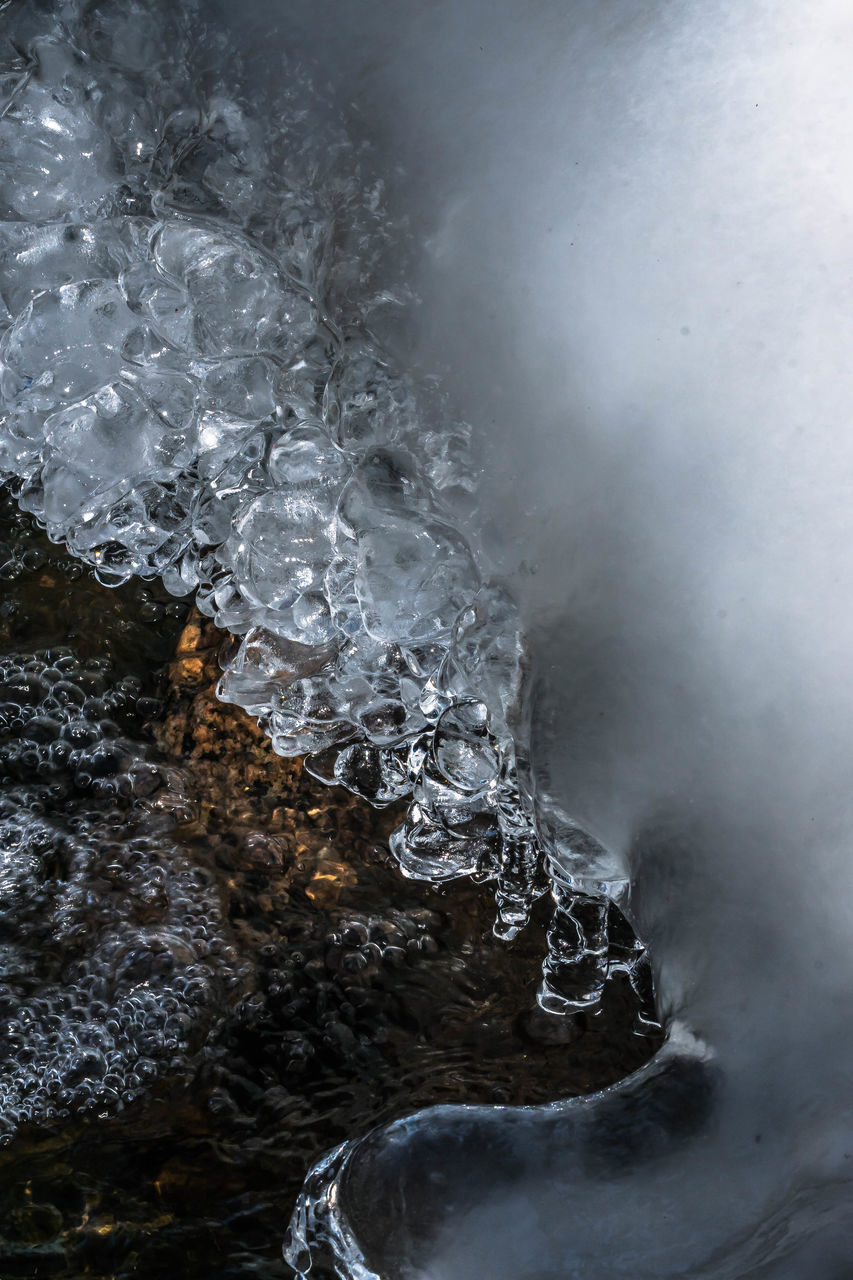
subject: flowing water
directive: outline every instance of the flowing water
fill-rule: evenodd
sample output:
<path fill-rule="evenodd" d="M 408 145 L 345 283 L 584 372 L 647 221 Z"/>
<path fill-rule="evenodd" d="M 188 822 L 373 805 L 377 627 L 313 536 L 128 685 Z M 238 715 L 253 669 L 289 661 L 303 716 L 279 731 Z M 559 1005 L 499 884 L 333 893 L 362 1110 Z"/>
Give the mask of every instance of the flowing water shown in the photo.
<path fill-rule="evenodd" d="M 0 471 L 51 542 L 8 508 L 3 677 L 5 1263 L 10 1274 L 311 1274 L 362 1278 L 841 1277 L 849 1273 L 849 823 L 849 343 L 846 126 L 853 37 L 842 6 L 620 3 L 555 5 L 248 3 L 237 12 L 192 4 L 6 1 L 3 22 Z M 652 1002 L 650 954 L 668 1038 L 663 1048 Z"/>
<path fill-rule="evenodd" d="M 490 938 L 488 900 L 481 890 L 440 889 L 401 879 L 386 846 L 390 822 L 275 756 L 263 734 L 215 698 L 222 636 L 162 591 L 132 583 L 110 592 L 17 514 L 7 496 L 3 529 L 3 655 L 31 683 L 61 667 L 49 689 L 121 690 L 110 709 L 151 771 L 136 781 L 146 812 L 134 814 L 134 798 L 95 793 L 80 768 L 36 780 L 25 753 L 66 740 L 44 736 L 45 714 L 4 735 L 4 1123 L 17 1125 L 0 1155 L 2 1275 L 16 1276 L 162 1276 L 179 1267 L 189 1276 L 289 1275 L 280 1253 L 284 1227 L 310 1165 L 331 1145 L 419 1106 L 450 1101 L 526 1104 L 601 1087 L 647 1056 L 651 1046 L 630 1033 L 634 1009 L 630 987 L 613 985 L 604 1015 L 569 1044 L 549 1041 L 533 1010 L 547 914 L 511 947 Z M 8 837 L 9 813 L 14 803 L 50 827 L 49 860 L 39 865 L 36 898 L 19 874 L 34 869 Z M 205 992 L 211 974 L 196 972 L 191 1001 L 178 1008 L 200 902 L 207 902 L 205 932 L 221 939 L 219 989 Z M 171 997 L 190 1034 L 158 1060 L 155 1009 Z M 79 831 L 82 814 L 89 843 L 70 874 L 58 844 Z M 141 995 L 150 1000 L 142 1055 L 131 1033 Z M 93 986 L 80 973 L 109 985 L 109 1001 L 85 1010 Z M 107 723 L 88 718 L 96 744 L 117 742 Z M 54 1077 L 55 1088 L 40 1091 L 30 1072 Z M 154 868 L 149 850 L 153 833 L 161 853 Z M 81 899 L 73 916 L 66 899 L 76 890 Z M 25 962 L 47 946 L 50 960 Z M 12 1112 L 21 1096 L 31 1114 Z M 65 898 L 61 918 L 48 904 Z"/>

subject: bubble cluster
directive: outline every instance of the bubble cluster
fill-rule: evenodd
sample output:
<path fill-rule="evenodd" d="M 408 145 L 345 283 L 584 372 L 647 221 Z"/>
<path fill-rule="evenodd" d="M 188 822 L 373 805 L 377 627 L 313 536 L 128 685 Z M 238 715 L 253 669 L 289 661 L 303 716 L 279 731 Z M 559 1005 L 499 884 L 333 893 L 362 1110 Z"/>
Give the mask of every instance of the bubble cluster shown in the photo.
<path fill-rule="evenodd" d="M 37 5 L 14 10 L 29 40 L 8 47 L 4 72 L 7 100 L 0 127 L 6 193 L 0 235 L 0 285 L 6 316 L 0 347 L 0 472 L 13 482 L 20 503 L 108 583 L 157 574 L 177 597 L 195 592 L 200 609 L 243 639 L 222 678 L 220 695 L 256 714 L 281 755 L 307 755 L 309 770 L 382 806 L 409 797 L 410 811 L 391 842 L 404 874 L 436 881 L 471 875 L 495 887 L 499 935 L 512 939 L 549 883 L 546 862 L 560 866 L 552 952 L 543 971 L 542 1002 L 552 1011 L 585 1009 L 597 999 L 608 956 L 597 923 L 588 937 L 586 910 L 560 922 L 575 892 L 601 893 L 599 869 L 586 866 L 582 842 L 545 850 L 537 830 L 525 763 L 523 643 L 516 608 L 506 592 L 488 581 L 449 498 L 472 489 L 466 429 L 449 421 L 439 394 L 403 374 L 371 331 L 373 312 L 389 296 L 375 287 L 372 274 L 391 231 L 379 187 L 346 137 L 329 124 L 305 75 L 286 64 L 282 92 L 261 118 L 242 97 L 243 71 L 228 57 L 229 85 L 212 68 L 218 39 L 192 5 L 66 3 L 61 26 L 40 30 Z M 593 985 L 575 996 L 565 970 L 596 973 Z"/>
<path fill-rule="evenodd" d="M 175 843 L 171 822 L 163 813 L 180 800 L 169 772 L 145 760 L 143 752 L 119 727 L 132 721 L 140 700 L 140 682 L 133 677 L 113 678 L 108 660 L 81 662 L 69 648 L 58 648 L 28 656 L 10 654 L 0 660 L 0 1135 L 6 1141 L 24 1123 L 44 1124 L 77 1113 L 105 1113 L 129 1102 L 163 1075 L 186 1072 L 190 1057 L 203 1042 L 229 989 L 239 981 L 225 937 L 216 888 L 208 873 L 191 862 Z"/>
<path fill-rule="evenodd" d="M 331 1080 L 356 1074 L 382 1076 L 388 1069 L 382 1050 L 391 1027 L 398 1031 L 400 998 L 386 981 L 389 973 L 439 950 L 430 928 L 432 913 L 423 909 L 406 912 L 390 909 L 381 914 L 348 913 L 324 936 L 307 936 L 297 943 L 268 942 L 260 948 L 258 990 L 237 1004 L 225 1038 L 233 1051 L 272 1068 L 276 1079 L 295 1091 L 300 1081 Z"/>

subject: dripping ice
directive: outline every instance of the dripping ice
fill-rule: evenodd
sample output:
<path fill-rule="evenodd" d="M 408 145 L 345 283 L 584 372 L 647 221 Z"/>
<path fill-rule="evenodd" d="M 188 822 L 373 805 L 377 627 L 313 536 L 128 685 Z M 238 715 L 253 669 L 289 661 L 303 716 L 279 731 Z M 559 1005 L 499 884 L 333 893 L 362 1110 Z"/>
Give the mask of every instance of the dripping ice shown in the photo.
<path fill-rule="evenodd" d="M 440 3 L 397 14 L 382 0 L 362 8 L 351 26 L 333 0 L 288 9 L 305 42 L 331 28 L 324 50 L 344 102 L 355 96 L 390 160 L 419 155 L 403 199 L 431 234 L 418 275 L 424 351 L 444 359 L 452 402 L 489 437 L 489 464 L 480 480 L 491 548 L 510 571 L 538 677 L 530 748 L 541 827 L 552 825 L 548 793 L 627 858 L 633 914 L 650 950 L 671 1040 L 647 1072 L 602 1095 L 535 1109 L 440 1108 L 413 1115 L 337 1152 L 316 1169 L 292 1223 L 291 1262 L 334 1260 L 343 1275 L 493 1280 L 699 1276 L 723 1280 L 837 1280 L 850 1274 L 850 993 L 853 884 L 849 768 L 853 747 L 850 656 L 853 651 L 850 408 L 850 80 L 853 52 L 849 5 L 723 1 L 702 5 L 596 0 L 535 6 Z"/>
<path fill-rule="evenodd" d="M 426 309 L 456 360 L 451 401 L 406 374 L 390 339 L 405 313 L 380 282 L 382 254 L 398 233 L 367 156 L 327 119 L 325 104 L 295 64 L 273 80 L 281 99 L 267 116 L 242 101 L 238 40 L 221 45 L 187 9 L 60 5 L 52 27 L 37 7 L 7 5 L 18 31 L 3 60 L 10 105 L 1 122 L 8 370 L 2 462 L 24 504 L 109 580 L 156 573 L 244 637 L 222 691 L 263 719 L 281 750 L 310 751 L 316 772 L 380 801 L 412 793 L 396 852 L 408 872 L 491 876 L 505 933 L 521 925 L 532 892 L 562 897 L 541 997 L 561 1008 L 593 1003 L 607 968 L 640 958 L 604 953 L 599 930 L 628 876 L 607 849 L 631 851 L 635 916 L 654 943 L 665 1008 L 688 1019 L 718 1055 L 716 1076 L 696 1044 L 676 1036 L 651 1072 L 602 1098 L 533 1111 L 435 1108 L 336 1152 L 315 1169 L 293 1222 L 292 1262 L 329 1248 L 341 1273 L 521 1276 L 620 1275 L 843 1276 L 848 1269 L 849 1043 L 841 1014 L 849 989 L 849 673 L 847 453 L 836 435 L 849 410 L 848 310 L 834 289 L 847 275 L 847 183 L 835 148 L 848 122 L 845 7 L 827 0 L 796 15 L 788 4 L 495 6 L 485 22 L 478 5 L 345 6 L 293 0 L 286 22 L 383 119 L 389 155 L 418 156 L 411 203 L 442 205 Z M 507 530 L 546 571 L 513 583 L 521 609 L 492 580 L 465 506 L 475 484 L 455 406 L 472 419 L 521 422 L 478 484 Z M 283 563 L 270 531 L 310 516 L 308 541 Z M 526 662 L 533 649 L 546 676 L 531 746 Z M 374 521 L 394 528 L 405 563 L 389 567 Z M 524 855 L 531 835 L 544 845 L 545 880 Z M 31 324 L 33 369 L 20 366 L 22 325 Z M 48 344 L 74 318 L 73 352 Z M 398 752 L 400 726 L 418 749 Z"/>
<path fill-rule="evenodd" d="M 625 890 L 624 873 L 592 838 L 566 821 L 550 850 L 542 847 L 535 822 L 526 759 L 524 648 L 516 607 L 462 531 L 465 499 L 474 485 L 464 425 L 450 421 L 438 389 L 405 375 L 372 332 L 373 313 L 395 303 L 371 276 L 393 229 L 376 182 L 338 125 L 306 130 L 302 115 L 329 116 L 305 76 L 292 69 L 265 120 L 251 113 L 240 100 L 239 72 L 222 84 L 216 33 L 197 46 L 200 13 L 187 9 L 150 8 L 68 5 L 54 27 L 26 4 L 15 9 L 16 40 L 6 48 L 0 277 L 6 317 L 0 347 L 0 466 L 23 507 L 110 584 L 157 574 L 175 596 L 193 595 L 200 609 L 243 640 L 222 676 L 219 695 L 255 715 L 280 754 L 301 756 L 321 781 L 341 784 L 379 806 L 408 799 L 409 813 L 390 841 L 404 875 L 437 881 L 469 875 L 495 886 L 498 936 L 513 938 L 550 882 L 554 911 L 538 1000 L 555 1014 L 596 1007 L 609 971 L 625 970 L 647 1002 L 639 1030 L 651 1016 L 644 951 L 607 947 L 609 899 Z M 139 78 L 156 70 L 156 95 Z"/>

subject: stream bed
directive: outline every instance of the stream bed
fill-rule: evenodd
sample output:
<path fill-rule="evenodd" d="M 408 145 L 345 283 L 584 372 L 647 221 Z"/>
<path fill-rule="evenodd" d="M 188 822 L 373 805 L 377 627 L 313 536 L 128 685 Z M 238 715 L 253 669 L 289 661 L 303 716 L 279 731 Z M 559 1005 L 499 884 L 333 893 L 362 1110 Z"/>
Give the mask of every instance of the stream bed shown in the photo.
<path fill-rule="evenodd" d="M 198 1018 L 179 1053 L 108 1106 L 78 1110 L 74 1097 L 17 1129 L 0 1151 L 0 1274 L 11 1277 L 198 1277 L 288 1276 L 280 1251 L 284 1229 L 308 1169 L 331 1146 L 432 1103 L 532 1104 L 596 1090 L 621 1078 L 651 1056 L 660 1040 L 632 1034 L 637 999 L 626 979 L 609 982 L 602 1012 L 573 1030 L 536 1010 L 535 994 L 547 920 L 541 909 L 513 944 L 494 939 L 486 891 L 467 881 L 437 887 L 403 878 L 386 848 L 394 811 L 379 813 L 343 789 L 323 787 L 294 760 L 281 760 L 249 717 L 214 696 L 224 635 L 184 604 L 139 581 L 109 590 L 47 538 L 3 495 L 1 542 L 0 657 L 32 666 L 34 655 L 62 652 L 124 691 L 120 728 L 158 775 L 143 819 L 171 851 L 161 870 L 167 893 L 180 865 L 184 892 L 211 895 L 219 949 Z M 55 1001 L 81 964 L 94 970 L 96 941 L 123 920 L 123 887 L 94 875 L 80 919 L 92 929 L 46 940 L 55 953 L 48 994 Z M 112 821 L 112 841 L 140 839 L 135 809 L 109 814 L 115 803 L 78 776 L 53 803 L 64 817 L 87 812 L 89 827 Z M 133 958 L 130 989 L 167 983 L 185 961 L 181 949 L 143 917 L 147 942 Z M 35 925 L 12 893 L 14 857 L 5 854 L 1 925 L 5 956 Z M 47 976 L 3 973 L 3 997 L 16 1015 L 45 1001 Z M 1 738 L 4 795 L 21 784 L 13 729 Z M 11 1089 L 21 1065 L 7 1036 L 0 1046 L 4 1088 Z M 42 883 L 66 893 L 61 864 L 46 867 Z M 169 906 L 155 898 L 142 911 L 164 916 Z M 61 1083 L 73 1094 L 80 1070 Z M 74 1070 L 54 1053 L 54 1071 Z"/>

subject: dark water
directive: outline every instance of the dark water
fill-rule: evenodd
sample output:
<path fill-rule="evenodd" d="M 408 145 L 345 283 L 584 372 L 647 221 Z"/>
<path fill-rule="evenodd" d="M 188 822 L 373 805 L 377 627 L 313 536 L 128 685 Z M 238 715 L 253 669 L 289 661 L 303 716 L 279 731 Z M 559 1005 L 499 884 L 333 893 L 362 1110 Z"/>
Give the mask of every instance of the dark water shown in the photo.
<path fill-rule="evenodd" d="M 179 855 L 211 879 L 219 899 L 230 981 L 179 1061 L 118 1105 L 23 1126 L 0 1154 L 0 1276 L 37 1277 L 286 1276 L 280 1250 L 284 1229 L 307 1169 L 319 1155 L 344 1139 L 434 1102 L 533 1103 L 595 1090 L 624 1076 L 650 1056 L 658 1041 L 633 1034 L 634 995 L 616 974 L 600 1015 L 568 1035 L 561 1023 L 532 1013 L 547 920 L 544 904 L 531 926 L 510 946 L 492 938 L 488 896 L 471 883 L 434 887 L 402 879 L 384 844 L 397 814 L 378 815 L 344 791 L 322 788 L 293 761 L 281 761 L 244 715 L 214 700 L 221 635 L 149 584 L 107 590 L 32 527 L 6 497 L 2 510 L 1 653 L 23 655 L 66 646 L 127 690 L 121 726 L 151 759 L 172 770 L 165 808 Z M 107 891 L 92 884 L 91 918 L 112 911 Z M 71 790 L 62 805 L 107 803 Z M 10 750 L 3 757 L 4 787 L 14 784 Z"/>

